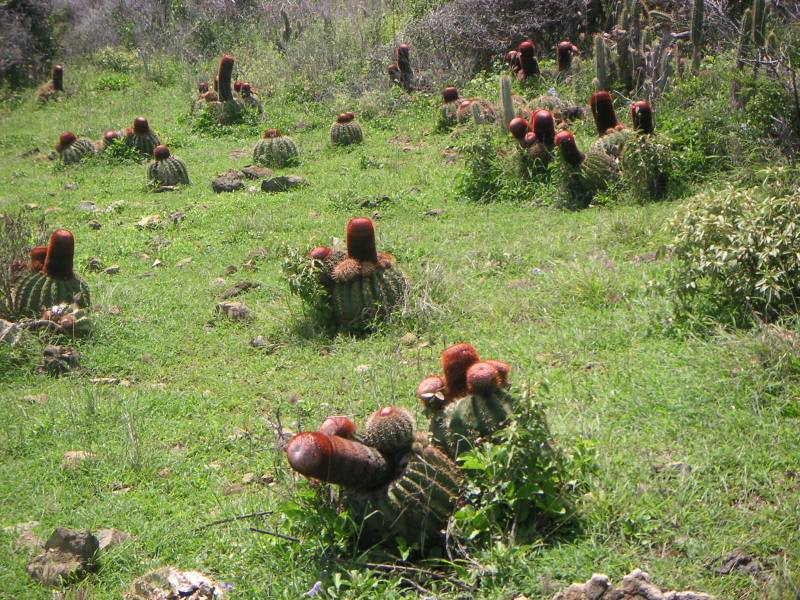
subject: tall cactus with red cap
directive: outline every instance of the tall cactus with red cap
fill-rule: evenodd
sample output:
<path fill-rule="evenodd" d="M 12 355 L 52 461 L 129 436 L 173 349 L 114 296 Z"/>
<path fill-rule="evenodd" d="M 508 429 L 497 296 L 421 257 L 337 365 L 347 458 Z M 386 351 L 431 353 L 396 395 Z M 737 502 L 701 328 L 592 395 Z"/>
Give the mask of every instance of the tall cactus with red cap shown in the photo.
<path fill-rule="evenodd" d="M 579 150 L 573 133 L 569 131 L 561 131 L 556 134 L 555 141 L 561 163 L 562 192 L 568 204 L 577 207 L 583 207 L 588 206 L 598 193 L 606 189 L 618 179 L 619 167 L 616 159 L 601 149 L 595 147 L 584 153 Z"/>
<path fill-rule="evenodd" d="M 656 200 L 662 198 L 667 194 L 672 170 L 672 159 L 669 145 L 657 143 L 654 133 L 654 119 L 652 106 L 646 101 L 637 101 L 631 104 L 631 113 L 633 125 L 633 131 L 625 143 L 621 157 L 622 175 L 634 195 L 641 200 Z"/>
<path fill-rule="evenodd" d="M 376 251 L 374 225 L 369 218 L 353 218 L 347 225 L 347 252 L 324 247 L 315 248 L 299 265 L 296 260 L 287 260 L 286 270 L 291 290 L 313 304 L 316 295 L 313 290 L 308 290 L 308 272 L 313 273 L 314 285 L 322 286 L 325 303 L 335 323 L 343 329 L 353 331 L 364 331 L 377 321 L 385 318 L 405 302 L 408 286 L 405 276 L 396 267 L 396 260 L 390 253 Z"/>
<path fill-rule="evenodd" d="M 159 137 L 150 127 L 148 120 L 144 117 L 138 117 L 134 119 L 133 127 L 126 130 L 123 140 L 124 144 L 128 147 L 136 150 L 144 157 L 152 157 L 154 149 L 161 143 Z"/>
<path fill-rule="evenodd" d="M 65 92 L 63 84 L 63 66 L 59 64 L 55 64 L 52 69 L 51 80 L 46 82 L 39 87 L 37 91 L 37 97 L 40 102 L 45 102 L 56 99 L 63 95 Z"/>
<path fill-rule="evenodd" d="M 399 535 L 423 548 L 443 537 L 442 532 L 461 495 L 461 474 L 457 466 L 442 452 L 424 441 L 424 437 L 415 435 L 415 421 L 407 411 L 395 406 L 387 406 L 378 410 L 368 419 L 364 433 L 359 436 L 354 423 L 345 417 L 331 417 L 325 420 L 319 431 L 300 433 L 290 440 L 286 456 L 292 468 L 299 473 L 318 480 L 339 485 L 341 489 L 340 497 L 354 520 L 359 523 L 361 543 L 370 544 L 391 541 Z"/>
<path fill-rule="evenodd" d="M 395 50 L 395 63 L 390 64 L 387 69 L 388 74 L 391 82 L 401 87 L 408 92 L 412 91 L 414 86 L 414 74 L 411 66 L 410 57 L 410 45 L 403 43 Z"/>
<path fill-rule="evenodd" d="M 504 426 L 512 414 L 516 401 L 507 388 L 510 366 L 503 362 L 494 360 L 482 361 L 474 347 L 465 342 L 448 347 L 442 354 L 443 374 L 428 377 L 418 386 L 417 395 L 430 415 L 433 442 L 453 457 L 471 448 L 482 438 L 488 437 Z"/>
<path fill-rule="evenodd" d="M 73 272 L 74 249 L 75 243 L 73 234 L 66 230 L 57 230 L 52 234 L 41 270 L 32 272 L 22 278 L 14 290 L 12 299 L 13 311 L 20 316 L 38 316 L 44 310 L 62 303 L 74 304 L 81 308 L 88 307 L 92 301 L 87 283 Z M 41 254 L 32 255 L 32 266 Z"/>
<path fill-rule="evenodd" d="M 228 125 L 241 122 L 245 106 L 242 100 L 234 96 L 232 81 L 235 59 L 234 55 L 226 54 L 221 58 L 215 82 L 216 96 L 206 95 L 203 111 L 208 113 L 217 125 Z"/>

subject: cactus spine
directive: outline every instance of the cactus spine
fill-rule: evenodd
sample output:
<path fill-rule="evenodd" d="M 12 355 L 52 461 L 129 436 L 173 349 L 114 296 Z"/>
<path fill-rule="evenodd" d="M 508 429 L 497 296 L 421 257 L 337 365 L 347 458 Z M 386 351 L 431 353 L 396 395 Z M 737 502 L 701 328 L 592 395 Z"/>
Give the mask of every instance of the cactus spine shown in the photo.
<path fill-rule="evenodd" d="M 154 160 L 148 165 L 147 174 L 148 180 L 159 186 L 174 186 L 180 184 L 189 184 L 190 182 L 187 170 L 184 162 L 176 157 L 172 156 L 168 148 L 162 144 L 154 148 L 153 155 Z"/>
<path fill-rule="evenodd" d="M 503 121 L 500 123 L 503 129 L 507 128 L 512 119 L 515 117 L 515 109 L 512 96 L 511 78 L 507 76 L 502 76 L 500 80 L 501 86 L 501 97 L 503 113 Z"/>
<path fill-rule="evenodd" d="M 257 143 L 254 149 L 253 160 L 255 163 L 269 167 L 278 168 L 295 165 L 299 162 L 299 152 L 295 143 L 291 138 L 282 134 L 276 129 L 269 129 L 264 133 L 264 138 Z"/>
<path fill-rule="evenodd" d="M 696 77 L 699 73 L 700 64 L 702 56 L 703 31 L 704 19 L 704 0 L 694 0 L 692 15 L 691 29 L 692 53 L 692 72 Z"/>

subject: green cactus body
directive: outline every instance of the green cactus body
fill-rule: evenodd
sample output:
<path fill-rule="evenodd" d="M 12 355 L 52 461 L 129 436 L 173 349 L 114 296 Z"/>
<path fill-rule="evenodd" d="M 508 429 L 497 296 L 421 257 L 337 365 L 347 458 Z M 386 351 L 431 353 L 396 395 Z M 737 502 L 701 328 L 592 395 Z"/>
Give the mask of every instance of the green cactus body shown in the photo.
<path fill-rule="evenodd" d="M 71 164 L 79 162 L 85 157 L 95 154 L 95 146 L 90 140 L 79 138 L 62 149 L 60 153 L 61 160 L 65 164 Z"/>
<path fill-rule="evenodd" d="M 650 135 L 637 135 L 631 137 L 625 145 L 621 158 L 622 173 L 624 179 L 639 198 L 649 200 L 657 200 L 663 198 L 668 190 L 668 184 L 672 169 L 671 153 L 669 147 L 655 142 Z"/>
<path fill-rule="evenodd" d="M 394 406 L 390 406 L 381 409 L 375 413 L 368 419 L 363 436 L 362 442 L 377 449 L 385 455 L 391 456 L 409 452 L 414 441 L 415 425 L 413 417 L 405 410 Z"/>
<path fill-rule="evenodd" d="M 423 549 L 442 536 L 442 532 L 461 497 L 462 478 L 458 467 L 440 450 L 432 446 L 427 446 L 420 452 L 415 451 L 408 454 L 400 464 L 400 474 L 385 487 L 370 493 L 346 493 L 344 500 L 354 518 L 358 521 L 363 521 L 362 543 L 373 544 L 392 539 L 401 535 L 408 543 L 417 544 Z"/>
<path fill-rule="evenodd" d="M 765 0 L 754 0 L 752 10 L 751 40 L 754 45 L 759 48 L 764 46 L 766 33 L 766 6 Z"/>
<path fill-rule="evenodd" d="M 77 307 L 82 308 L 90 306 L 91 300 L 89 287 L 84 280 L 76 276 L 66 279 L 53 278 L 41 271 L 29 274 L 22 279 L 14 291 L 13 304 L 15 313 L 22 316 L 31 315 L 40 315 L 43 310 L 63 303 L 70 304 L 74 303 Z"/>
<path fill-rule="evenodd" d="M 743 13 L 741 25 L 741 32 L 737 54 L 737 66 L 740 70 L 744 65 L 743 60 L 749 49 L 752 39 L 753 17 L 752 10 L 749 8 Z"/>
<path fill-rule="evenodd" d="M 513 118 L 516 116 L 516 108 L 513 101 L 512 94 L 512 86 L 510 77 L 504 75 L 501 79 L 501 95 L 503 114 L 503 120 L 502 127 L 505 129 Z"/>
<path fill-rule="evenodd" d="M 152 156 L 154 148 L 161 143 L 157 135 L 150 130 L 146 132 L 141 133 L 129 130 L 124 137 L 124 142 L 126 146 L 137 149 L 142 155 L 149 157 Z"/>
<path fill-rule="evenodd" d="M 454 458 L 475 445 L 479 438 L 490 436 L 503 427 L 511 415 L 516 401 L 514 397 L 505 389 L 500 389 L 490 395 L 486 396 L 471 394 L 449 404 L 431 420 L 431 431 L 434 443 L 445 450 Z"/>
<path fill-rule="evenodd" d="M 619 178 L 619 169 L 617 161 L 609 155 L 600 151 L 588 151 L 582 164 L 578 167 L 573 167 L 569 165 L 564 165 L 564 177 L 562 181 L 562 191 L 572 204 L 583 207 L 588 206 L 597 194 L 606 189 Z"/>
<path fill-rule="evenodd" d="M 207 102 L 204 111 L 208 111 L 213 122 L 222 125 L 229 125 L 237 123 L 241 121 L 245 105 L 241 100 L 235 98 L 227 101 L 215 101 Z"/>
<path fill-rule="evenodd" d="M 295 143 L 289 136 L 282 136 L 275 137 L 268 137 L 261 140 L 256 144 L 253 154 L 253 161 L 257 164 L 274 168 L 279 168 L 294 165 L 299 162 L 299 152 Z"/>
<path fill-rule="evenodd" d="M 459 99 L 441 104 L 439 108 L 437 124 L 440 130 L 448 130 L 455 126 L 457 122 L 456 116 L 461 100 Z"/>
<path fill-rule="evenodd" d="M 148 165 L 147 174 L 148 180 L 160 186 L 174 186 L 180 184 L 190 184 L 190 180 L 188 174 L 185 163 L 177 157 L 170 156 L 167 158 L 154 160 Z"/>
<path fill-rule="evenodd" d="M 243 96 L 242 101 L 244 108 L 256 112 L 261 116 L 264 112 L 263 104 L 257 96 L 250 94 L 252 95 Z"/>
<path fill-rule="evenodd" d="M 335 122 L 332 126 L 330 132 L 331 143 L 336 146 L 346 146 L 363 142 L 363 132 L 361 127 L 356 121 L 351 121 L 344 123 Z"/>
<path fill-rule="evenodd" d="M 330 290 L 331 302 L 336 322 L 347 330 L 362 330 L 377 320 L 384 318 L 404 302 L 407 285 L 405 277 L 400 271 L 392 267 L 384 268 L 378 266 L 370 273 L 360 274 L 349 280 L 333 280 Z"/>
<path fill-rule="evenodd" d="M 626 143 L 634 134 L 632 130 L 625 128 L 611 132 L 605 135 L 593 142 L 589 149 L 590 152 L 595 151 L 607 154 L 615 158 L 619 158 L 622 154 Z"/>
<path fill-rule="evenodd" d="M 607 52 L 602 32 L 594 35 L 594 51 L 595 73 L 595 88 L 599 91 L 606 91 L 610 89 L 610 80 L 607 65 Z"/>

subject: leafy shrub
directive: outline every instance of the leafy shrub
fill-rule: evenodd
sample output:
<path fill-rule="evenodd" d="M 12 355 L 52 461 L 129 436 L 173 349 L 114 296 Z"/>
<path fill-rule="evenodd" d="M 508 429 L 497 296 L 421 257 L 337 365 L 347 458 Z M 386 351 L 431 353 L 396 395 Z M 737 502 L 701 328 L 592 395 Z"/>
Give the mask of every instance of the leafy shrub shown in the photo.
<path fill-rule="evenodd" d="M 134 83 L 129 76 L 121 73 L 108 73 L 99 76 L 95 83 L 94 89 L 98 91 L 120 91 L 132 87 Z"/>
<path fill-rule="evenodd" d="M 780 197 L 768 196 L 756 189 L 742 190 L 729 188 L 719 193 L 704 193 L 695 198 L 684 214 L 672 222 L 678 233 L 669 248 L 678 262 L 669 282 L 676 297 L 676 307 L 680 313 L 701 312 L 723 321 L 742 322 L 755 318 L 770 321 L 787 312 L 797 312 L 800 296 L 800 191 Z"/>
<path fill-rule="evenodd" d="M 287 248 L 284 254 L 283 273 L 287 281 L 291 293 L 299 296 L 303 301 L 303 305 L 308 307 L 308 316 L 312 319 L 321 323 L 329 323 L 332 318 L 332 313 L 325 290 L 319 279 L 319 273 L 306 253 L 294 248 Z"/>
<path fill-rule="evenodd" d="M 542 534 L 575 518 L 574 494 L 580 486 L 571 482 L 569 460 L 553 443 L 543 406 L 526 393 L 522 396 L 509 425 L 494 435 L 492 439 L 459 457 L 466 474 L 468 503 L 457 512 L 455 517 L 460 533 L 469 539 L 510 535 L 519 539 L 529 539 L 533 536 Z M 584 447 L 574 461 L 579 470 L 590 471 L 595 462 Z"/>
<path fill-rule="evenodd" d="M 502 188 L 503 171 L 498 158 L 498 146 L 495 129 L 491 126 L 471 125 L 460 134 L 458 149 L 465 159 L 465 170 L 459 175 L 456 188 L 459 193 L 472 200 L 480 202 L 490 202 L 497 199 Z"/>
<path fill-rule="evenodd" d="M 105 70 L 117 73 L 126 74 L 135 69 L 138 65 L 138 58 L 134 52 L 119 47 L 107 46 L 97 51 L 94 56 L 94 63 L 98 66 Z"/>

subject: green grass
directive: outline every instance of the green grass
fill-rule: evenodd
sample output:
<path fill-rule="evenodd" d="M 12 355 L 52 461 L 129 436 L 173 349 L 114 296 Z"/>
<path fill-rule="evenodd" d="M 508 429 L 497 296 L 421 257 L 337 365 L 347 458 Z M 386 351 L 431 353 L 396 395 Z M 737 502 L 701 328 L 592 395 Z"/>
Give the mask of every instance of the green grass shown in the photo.
<path fill-rule="evenodd" d="M 163 563 L 201 570 L 235 586 L 230 598 L 299 598 L 320 579 L 329 598 L 414 597 L 395 579 L 322 559 L 326 541 L 309 533 L 298 543 L 250 532 L 246 521 L 197 530 L 213 520 L 264 510 L 278 511 L 255 525 L 288 534 L 290 522 L 280 508 L 303 484 L 294 477 L 276 443 L 275 423 L 291 431 L 314 428 L 329 414 L 353 414 L 359 423 L 381 404 L 398 403 L 424 421 L 413 391 L 421 378 L 439 370 L 439 352 L 450 343 L 469 340 L 482 355 L 510 362 L 514 384 L 547 382 L 543 400 L 556 441 L 566 452 L 591 445 L 599 466 L 579 504 L 582 527 L 569 537 L 510 548 L 499 544 L 475 556 L 487 569 L 478 598 L 551 597 L 554 589 L 603 571 L 616 579 L 639 566 L 669 589 L 699 589 L 726 599 L 763 598 L 764 584 L 754 577 L 715 575 L 708 564 L 738 547 L 758 558 L 769 572 L 795 568 L 800 555 L 800 439 L 797 366 L 765 329 L 699 337 L 672 327 L 669 300 L 653 292 L 650 282 L 664 281 L 668 260 L 640 260 L 670 239 L 663 224 L 682 207 L 679 201 L 639 206 L 624 202 L 577 212 L 552 209 L 552 196 L 524 202 L 472 203 L 458 195 L 454 184 L 463 164 L 446 165 L 441 152 L 453 141 L 434 131 L 434 100 L 407 102 L 386 94 L 363 122 L 367 143 L 352 150 L 332 149 L 328 141 L 328 126 L 341 106 L 322 107 L 266 98 L 268 124 L 285 130 L 301 148 L 301 166 L 284 171 L 308 177 L 310 187 L 286 194 L 212 193 L 212 176 L 251 162 L 230 152 L 253 149 L 257 135 L 203 136 L 181 120 L 190 103 L 190 80 L 165 88 L 137 84 L 121 91 L 95 91 L 96 73 L 67 101 L 42 108 L 30 101 L 0 107 L 0 210 L 36 203 L 51 227 L 71 228 L 77 237 L 77 269 L 91 285 L 100 323 L 96 337 L 79 343 L 85 370 L 58 380 L 35 372 L 36 353 L 26 362 L 1 364 L 0 526 L 37 520 L 36 533 L 45 537 L 57 526 L 84 528 L 116 527 L 133 534 L 133 540 L 102 555 L 102 570 L 81 584 L 96 598 L 117 598 L 135 577 Z M 313 327 L 280 275 L 285 248 L 321 245 L 344 236 L 347 219 L 374 212 L 359 202 L 385 195 L 376 224 L 380 248 L 394 252 L 422 299 L 404 316 L 369 337 L 329 336 Z M 148 193 L 144 165 L 95 161 L 66 168 L 19 154 L 34 147 L 49 149 L 64 129 L 97 139 L 105 129 L 126 127 L 140 113 L 186 163 L 194 185 L 172 194 Z M 26 575 L 27 553 L 14 549 L 15 535 L 0 533 L 0 597 L 47 598 L 51 595 Z M 241 297 L 257 317 L 252 323 L 234 324 L 212 319 L 220 292 L 242 279 L 262 284 Z M 92 450 L 98 459 L 71 472 L 61 469 L 63 453 L 72 450 Z M 150 213 L 167 217 L 181 210 L 184 220 L 153 230 L 138 230 L 134 224 Z M 119 275 L 87 273 L 83 265 L 92 255 L 121 268 Z M 247 473 L 274 477 L 271 485 L 249 484 L 240 494 L 224 494 Z M 693 467 L 686 478 L 655 467 L 678 460 Z M 253 272 L 240 267 L 259 247 L 267 251 Z M 130 387 L 91 384 L 95 377 L 126 378 Z M 271 340 L 271 351 L 256 351 L 248 342 L 259 334 Z M 407 348 L 399 340 L 409 330 L 420 336 L 421 347 Z M 423 581 L 440 598 L 458 596 L 435 581 Z M 580 125 L 581 146 L 591 138 L 591 124 Z M 722 175 L 688 187 L 717 187 Z M 86 201 L 97 203 L 97 215 L 78 209 Z M 30 394 L 47 394 L 43 405 L 24 399 Z M 125 205 L 113 214 L 101 210 L 119 200 Z M 213 279 L 225 276 L 226 287 L 213 287 Z M 97 232 L 87 225 L 92 218 L 103 224 Z"/>

